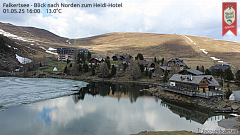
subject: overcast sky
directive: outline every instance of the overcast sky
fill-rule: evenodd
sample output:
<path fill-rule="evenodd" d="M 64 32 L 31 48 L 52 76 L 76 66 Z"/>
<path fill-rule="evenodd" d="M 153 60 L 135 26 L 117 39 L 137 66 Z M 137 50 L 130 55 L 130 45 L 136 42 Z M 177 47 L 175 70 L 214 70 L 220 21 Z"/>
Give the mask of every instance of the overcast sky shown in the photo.
<path fill-rule="evenodd" d="M 11 23 L 15 25 L 36 27 L 48 30 L 62 37 L 75 38 L 79 38 L 114 32 L 141 32 L 146 33 L 181 34 L 201 36 L 234 41 L 240 41 L 240 21 L 236 22 L 238 23 L 238 37 L 234 36 L 230 31 L 222 38 L 222 2 L 226 2 L 226 0 L 152 0 L 50 0 L 32 0 L 30 3 L 29 0 L 4 0 L 4 3 L 22 3 L 31 4 L 40 2 L 51 3 L 74 3 L 78 4 L 85 3 L 122 3 L 123 7 L 121 8 L 62 8 L 62 14 L 48 14 L 45 12 L 46 8 L 41 8 L 41 13 L 37 14 L 3 14 L 3 1 L 0 2 L 0 21 L 6 23 Z M 240 7 L 238 4 L 238 19 L 239 21 L 240 15 Z M 238 0 L 230 0 L 233 2 L 238 2 Z"/>

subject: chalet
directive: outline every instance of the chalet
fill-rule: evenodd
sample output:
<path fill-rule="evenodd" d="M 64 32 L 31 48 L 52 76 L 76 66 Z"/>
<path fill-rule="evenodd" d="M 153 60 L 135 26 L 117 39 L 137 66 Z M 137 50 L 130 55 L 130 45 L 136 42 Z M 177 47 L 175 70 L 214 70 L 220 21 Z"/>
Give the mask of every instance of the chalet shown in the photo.
<path fill-rule="evenodd" d="M 63 48 L 57 48 L 58 58 L 59 61 L 67 61 L 69 58 L 69 60 L 73 60 L 73 55 L 74 51 L 77 51 L 79 53 L 84 53 L 86 56 L 88 54 L 88 50 L 86 49 L 81 49 L 75 50 L 77 49 Z"/>
<path fill-rule="evenodd" d="M 145 60 L 137 60 L 137 63 L 140 65 L 144 65 L 145 69 L 148 68 L 150 70 L 154 70 L 155 64 L 153 61 Z"/>
<path fill-rule="evenodd" d="M 120 54 L 116 54 L 112 57 L 113 61 L 122 61 L 126 59 L 131 59 L 132 57 L 132 56 L 128 54 L 118 55 Z"/>
<path fill-rule="evenodd" d="M 195 69 L 186 69 L 187 74 L 190 75 L 198 76 L 199 75 L 203 75 L 203 72 L 200 71 Z M 182 74 L 184 73 L 184 70 L 183 70 L 178 73 Z"/>
<path fill-rule="evenodd" d="M 211 71 L 213 69 L 218 70 L 222 70 L 223 72 L 227 69 L 230 69 L 230 66 L 228 65 L 221 64 L 219 65 L 212 66 L 208 69 Z"/>
<path fill-rule="evenodd" d="M 126 58 L 122 60 L 122 64 L 126 64 L 124 63 L 129 64 L 131 61 L 131 59 Z"/>
<path fill-rule="evenodd" d="M 185 75 L 175 74 L 169 79 L 170 83 L 170 88 L 172 88 L 181 91 L 192 91 L 201 92 L 199 93 L 213 91 L 216 89 L 214 88 L 219 86 L 218 82 L 214 79 L 212 75 L 198 75 L 200 76 Z"/>
<path fill-rule="evenodd" d="M 183 60 L 176 58 L 173 59 L 171 59 L 171 60 L 167 62 L 167 66 L 171 67 L 175 66 L 173 67 L 180 67 L 180 70 L 183 70 L 183 67 L 187 65 L 183 62 Z"/>
<path fill-rule="evenodd" d="M 99 65 L 105 61 L 105 59 L 101 58 L 90 58 L 89 61 L 89 65 L 91 66 L 95 65 L 93 66 L 98 66 Z"/>

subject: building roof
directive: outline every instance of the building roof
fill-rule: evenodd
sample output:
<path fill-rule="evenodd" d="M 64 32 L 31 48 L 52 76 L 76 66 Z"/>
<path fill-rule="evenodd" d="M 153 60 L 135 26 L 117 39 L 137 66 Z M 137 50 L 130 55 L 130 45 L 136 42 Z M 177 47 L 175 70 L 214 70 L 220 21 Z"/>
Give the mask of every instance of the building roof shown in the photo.
<path fill-rule="evenodd" d="M 128 58 L 126 58 L 122 60 L 125 60 L 123 61 L 129 62 L 132 60 Z"/>
<path fill-rule="evenodd" d="M 131 57 L 132 56 L 128 54 L 118 55 L 120 54 L 116 54 L 111 58 L 116 57 L 119 59 L 121 58 L 124 59 L 130 59 Z"/>
<path fill-rule="evenodd" d="M 186 70 L 189 74 L 198 75 L 203 75 L 203 72 L 199 71 L 195 69 L 186 69 Z M 180 71 L 183 72 L 185 71 Z"/>
<path fill-rule="evenodd" d="M 141 60 L 137 60 L 139 65 L 140 64 L 141 64 L 145 66 L 152 67 L 150 66 L 154 63 L 151 61 Z"/>
<path fill-rule="evenodd" d="M 95 59 L 98 61 L 105 61 L 105 59 L 103 58 L 90 58 L 89 61 Z"/>
<path fill-rule="evenodd" d="M 167 62 L 169 63 L 170 62 L 174 62 L 180 64 L 178 65 L 183 66 L 187 65 L 183 62 L 184 61 L 178 58 L 173 58 L 175 59 L 171 59 L 171 60 Z"/>
<path fill-rule="evenodd" d="M 228 65 L 221 64 L 219 65 L 212 66 L 209 68 L 210 72 L 213 68 L 216 69 L 221 69 L 222 71 L 226 71 L 225 70 L 230 68 L 230 66 Z"/>
<path fill-rule="evenodd" d="M 187 75 L 174 74 L 169 80 L 172 81 L 181 82 L 194 84 L 198 84 L 205 78 L 207 79 L 210 84 L 208 85 L 211 86 L 219 86 L 218 82 L 216 81 L 212 75 L 201 75 L 197 76 Z"/>
<path fill-rule="evenodd" d="M 78 49 L 78 51 L 83 51 L 88 52 L 88 49 Z"/>
<path fill-rule="evenodd" d="M 166 70 L 166 67 L 169 72 L 171 69 L 171 67 L 165 66 L 160 66 L 160 67 L 162 70 Z"/>
<path fill-rule="evenodd" d="M 149 62 L 153 62 L 153 60 L 151 59 L 144 59 L 144 60 Z"/>

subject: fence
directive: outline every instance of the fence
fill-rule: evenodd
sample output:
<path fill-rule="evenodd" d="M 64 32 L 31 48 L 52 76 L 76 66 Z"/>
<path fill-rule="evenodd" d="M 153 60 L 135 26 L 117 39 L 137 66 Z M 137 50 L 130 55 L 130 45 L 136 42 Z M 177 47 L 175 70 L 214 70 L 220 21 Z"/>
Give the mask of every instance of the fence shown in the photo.
<path fill-rule="evenodd" d="M 168 86 L 168 87 L 161 88 L 164 90 L 180 94 L 189 96 L 194 97 L 210 98 L 217 97 L 223 97 L 223 95 L 221 91 L 215 91 L 203 92 L 201 93 L 198 91 L 189 90 L 181 89 L 172 88 Z"/>

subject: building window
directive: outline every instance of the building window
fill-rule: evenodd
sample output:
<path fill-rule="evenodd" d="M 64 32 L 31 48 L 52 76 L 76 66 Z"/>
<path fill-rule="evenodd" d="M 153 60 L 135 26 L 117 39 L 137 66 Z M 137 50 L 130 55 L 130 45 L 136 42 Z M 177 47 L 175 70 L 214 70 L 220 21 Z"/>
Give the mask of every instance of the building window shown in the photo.
<path fill-rule="evenodd" d="M 206 81 L 201 81 L 202 83 L 206 83 Z"/>

